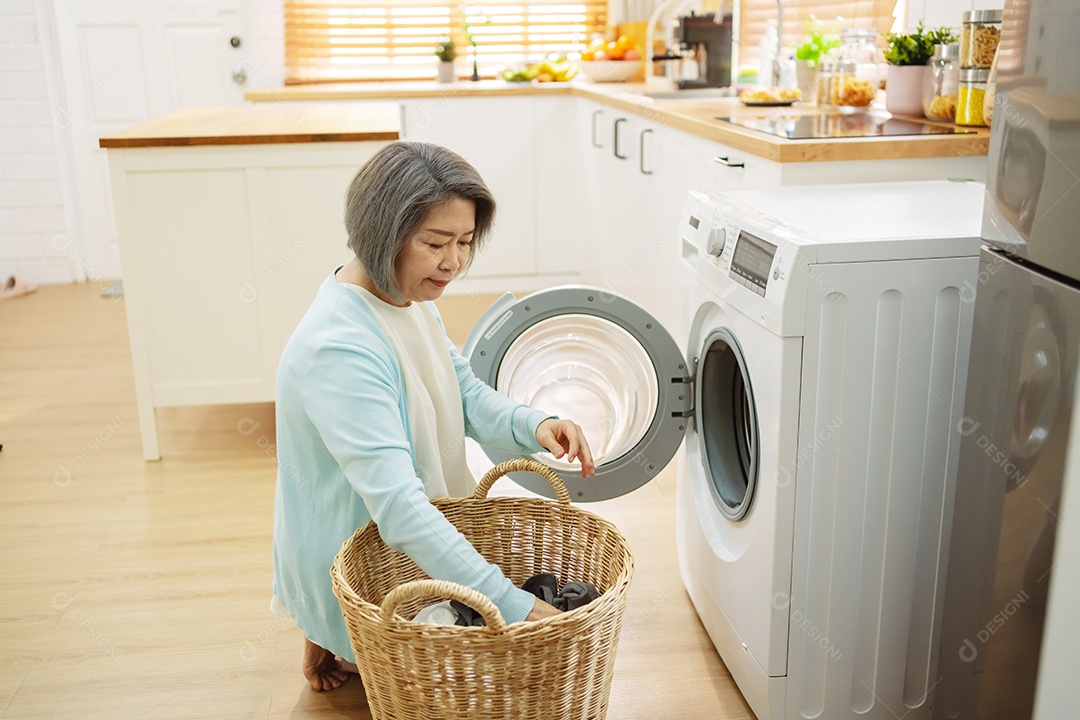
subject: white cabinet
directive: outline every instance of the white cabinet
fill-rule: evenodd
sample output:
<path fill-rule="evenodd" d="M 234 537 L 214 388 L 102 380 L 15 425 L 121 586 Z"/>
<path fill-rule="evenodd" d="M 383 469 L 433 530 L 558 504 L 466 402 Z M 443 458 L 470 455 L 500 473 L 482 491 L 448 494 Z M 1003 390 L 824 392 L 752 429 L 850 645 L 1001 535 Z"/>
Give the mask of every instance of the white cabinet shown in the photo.
<path fill-rule="evenodd" d="M 781 164 L 669 127 L 664 127 L 660 135 L 660 151 L 658 159 L 657 172 L 663 179 L 662 183 L 668 191 L 678 186 L 685 198 L 685 192 L 691 189 L 710 192 L 774 186 L 781 184 Z"/>
<path fill-rule="evenodd" d="M 587 140 L 580 130 L 584 123 L 582 107 L 577 98 L 570 96 L 534 97 L 533 126 L 536 170 L 534 205 L 537 272 L 551 284 L 580 281 L 580 273 L 595 257 L 591 251 L 595 237 L 591 220 L 597 211 L 589 194 L 586 176 Z"/>
<path fill-rule="evenodd" d="M 476 258 L 468 277 L 506 277 L 536 275 L 539 267 L 536 234 L 536 169 L 534 133 L 534 98 L 530 96 L 510 97 L 430 97 L 403 100 L 403 139 L 438 143 L 449 148 L 469 161 L 479 172 L 494 194 L 498 207 L 495 224 L 487 246 Z"/>
<path fill-rule="evenodd" d="M 628 297 L 652 310 L 658 305 L 658 296 L 672 292 L 666 278 L 656 272 L 655 263 L 663 252 L 664 240 L 656 234 L 653 219 L 654 170 L 657 148 L 657 125 L 641 116 L 608 106 L 586 101 L 584 107 L 585 127 L 579 132 L 586 140 L 584 186 L 593 208 L 591 226 L 593 259 L 582 271 L 583 281 Z M 666 324 L 667 317 L 658 317 Z"/>
<path fill-rule="evenodd" d="M 108 153 L 117 224 L 144 457 L 158 459 L 155 407 L 272 401 L 280 351 L 330 271 L 349 257 L 343 220 L 345 191 L 357 168 L 386 143 L 380 141 L 110 149 Z"/>

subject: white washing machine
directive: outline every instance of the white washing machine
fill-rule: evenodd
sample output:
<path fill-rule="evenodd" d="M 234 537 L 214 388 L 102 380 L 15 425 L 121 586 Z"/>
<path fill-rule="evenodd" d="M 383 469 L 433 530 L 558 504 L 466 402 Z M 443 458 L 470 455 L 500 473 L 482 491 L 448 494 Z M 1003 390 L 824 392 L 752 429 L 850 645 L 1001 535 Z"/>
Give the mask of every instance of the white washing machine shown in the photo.
<path fill-rule="evenodd" d="M 597 476 L 584 480 L 569 466 L 545 454 L 577 500 L 602 500 L 629 492 L 656 476 L 686 440 L 677 474 L 677 537 L 681 575 L 703 623 L 758 719 L 930 717 L 945 553 L 976 278 L 983 186 L 977 182 L 926 182 L 798 187 L 708 195 L 691 192 L 678 227 L 685 277 L 677 291 L 685 295 L 691 327 L 685 352 L 645 308 L 599 288 L 560 287 L 517 299 L 509 294 L 486 311 L 464 347 L 477 376 L 513 398 L 573 419 L 583 426 L 597 459 Z M 543 479 L 526 473 L 515 479 L 531 490 L 551 495 Z M 485 449 L 495 463 L 511 456 Z"/>

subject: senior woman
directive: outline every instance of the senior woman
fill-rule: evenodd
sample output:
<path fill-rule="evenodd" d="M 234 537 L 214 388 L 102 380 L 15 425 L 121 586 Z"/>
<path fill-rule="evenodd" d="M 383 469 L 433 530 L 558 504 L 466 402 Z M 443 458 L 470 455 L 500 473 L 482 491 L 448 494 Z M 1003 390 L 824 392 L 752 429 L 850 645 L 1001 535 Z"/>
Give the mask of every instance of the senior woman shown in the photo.
<path fill-rule="evenodd" d="M 583 478 L 595 473 L 590 449 L 578 425 L 512 401 L 481 382 L 449 341 L 433 302 L 470 262 L 487 237 L 495 212 L 495 200 L 475 169 L 459 156 L 438 145 L 398 141 L 378 151 L 358 172 L 347 191 L 345 219 L 352 258 L 325 281 L 283 352 L 277 379 L 277 441 L 279 466 L 275 500 L 273 609 L 294 619 L 306 637 L 302 670 L 315 691 L 337 689 L 357 667 L 328 571 L 340 546 L 359 527 L 374 519 L 386 544 L 409 555 L 428 575 L 470 586 L 493 600 L 508 623 L 538 619 L 559 613 L 555 608 L 513 585 L 497 566 L 488 563 L 429 501 L 429 497 L 470 495 L 476 484 L 466 465 L 464 437 L 516 453 L 548 452 L 580 462 Z"/>

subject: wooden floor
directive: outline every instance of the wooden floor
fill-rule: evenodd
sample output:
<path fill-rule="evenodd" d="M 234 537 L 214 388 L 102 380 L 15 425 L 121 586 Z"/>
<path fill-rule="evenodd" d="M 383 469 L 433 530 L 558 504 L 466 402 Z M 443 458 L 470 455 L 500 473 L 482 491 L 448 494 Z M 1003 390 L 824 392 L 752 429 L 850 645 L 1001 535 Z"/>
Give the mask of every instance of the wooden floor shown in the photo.
<path fill-rule="evenodd" d="M 0 718 L 13 719 L 240 718 L 370 718 L 359 681 L 327 694 L 312 693 L 300 672 L 301 632 L 270 613 L 272 507 L 275 477 L 273 412 L 271 404 L 159 410 L 162 461 L 148 464 L 141 459 L 123 301 L 99 298 L 99 285 L 44 287 L 35 295 L 0 302 L 0 603 Z M 609 717 L 616 720 L 753 718 L 694 613 L 678 577 L 673 525 L 674 480 L 671 467 L 664 476 L 629 496 L 588 507 L 614 521 L 630 539 L 637 557 L 637 572 L 624 622 Z M 485 298 L 448 298 L 442 309 L 455 342 L 486 306 Z"/>

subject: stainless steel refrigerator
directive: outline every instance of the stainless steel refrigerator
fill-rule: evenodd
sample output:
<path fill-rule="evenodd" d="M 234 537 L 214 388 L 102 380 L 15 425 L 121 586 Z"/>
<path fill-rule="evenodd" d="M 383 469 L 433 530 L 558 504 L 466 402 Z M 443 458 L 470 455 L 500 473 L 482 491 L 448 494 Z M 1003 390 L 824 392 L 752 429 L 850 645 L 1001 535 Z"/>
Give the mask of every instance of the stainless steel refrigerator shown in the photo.
<path fill-rule="evenodd" d="M 997 91 L 994 106 L 979 277 L 969 296 L 975 297 L 974 322 L 964 416 L 957 429 L 961 444 L 954 498 L 938 660 L 939 683 L 934 694 L 934 719 L 1021 720 L 1032 717 L 1049 582 L 1054 573 L 1055 539 L 1080 342 L 1080 4 L 1075 0 L 1027 0 L 1006 2 L 997 62 Z"/>

